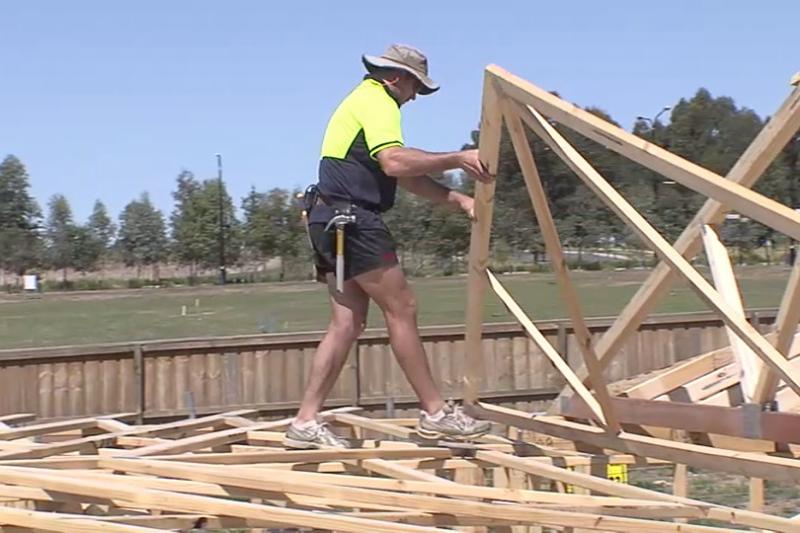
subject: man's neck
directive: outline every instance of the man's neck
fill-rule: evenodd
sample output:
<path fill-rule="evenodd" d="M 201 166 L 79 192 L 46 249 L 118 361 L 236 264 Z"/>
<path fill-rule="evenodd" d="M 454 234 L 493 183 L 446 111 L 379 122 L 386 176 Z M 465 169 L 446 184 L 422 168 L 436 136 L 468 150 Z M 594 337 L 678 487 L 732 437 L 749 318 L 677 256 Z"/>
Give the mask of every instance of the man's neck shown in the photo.
<path fill-rule="evenodd" d="M 397 103 L 398 107 L 400 107 L 401 103 L 396 95 L 394 94 L 392 86 L 386 83 L 386 81 L 382 79 L 371 74 L 366 74 L 363 79 L 366 80 L 372 80 L 377 82 L 381 84 L 389 96 Z"/>

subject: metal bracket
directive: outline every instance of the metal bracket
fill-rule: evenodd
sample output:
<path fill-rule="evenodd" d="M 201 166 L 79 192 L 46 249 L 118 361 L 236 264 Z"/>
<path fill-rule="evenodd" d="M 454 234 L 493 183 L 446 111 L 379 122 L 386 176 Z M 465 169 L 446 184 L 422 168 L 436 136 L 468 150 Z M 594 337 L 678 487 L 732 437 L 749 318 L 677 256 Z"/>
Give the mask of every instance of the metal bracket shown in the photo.
<path fill-rule="evenodd" d="M 762 407 L 760 404 L 752 403 L 746 403 L 741 406 L 742 412 L 742 428 L 744 436 L 748 438 L 758 439 L 762 438 L 761 429 L 761 419 Z"/>

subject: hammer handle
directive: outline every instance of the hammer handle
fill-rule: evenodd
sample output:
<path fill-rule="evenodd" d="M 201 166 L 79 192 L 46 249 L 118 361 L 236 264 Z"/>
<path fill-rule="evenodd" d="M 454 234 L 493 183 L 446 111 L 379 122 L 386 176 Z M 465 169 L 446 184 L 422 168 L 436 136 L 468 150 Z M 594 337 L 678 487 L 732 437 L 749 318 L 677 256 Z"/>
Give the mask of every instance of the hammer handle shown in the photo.
<path fill-rule="evenodd" d="M 336 230 L 336 289 L 339 293 L 343 293 L 344 275 L 344 248 L 345 228 L 341 225 L 337 225 Z"/>

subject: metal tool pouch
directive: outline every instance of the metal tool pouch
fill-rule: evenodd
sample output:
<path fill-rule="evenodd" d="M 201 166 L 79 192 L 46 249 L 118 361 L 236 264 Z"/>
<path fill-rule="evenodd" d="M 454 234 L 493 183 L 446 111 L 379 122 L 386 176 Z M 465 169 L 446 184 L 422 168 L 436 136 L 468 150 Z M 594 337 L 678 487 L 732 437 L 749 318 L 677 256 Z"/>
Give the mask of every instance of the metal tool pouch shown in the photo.
<path fill-rule="evenodd" d="M 318 203 L 319 197 L 319 192 L 318 188 L 316 184 L 312 184 L 307 187 L 304 192 L 303 197 L 303 207 L 307 214 L 309 214 L 314 206 Z"/>

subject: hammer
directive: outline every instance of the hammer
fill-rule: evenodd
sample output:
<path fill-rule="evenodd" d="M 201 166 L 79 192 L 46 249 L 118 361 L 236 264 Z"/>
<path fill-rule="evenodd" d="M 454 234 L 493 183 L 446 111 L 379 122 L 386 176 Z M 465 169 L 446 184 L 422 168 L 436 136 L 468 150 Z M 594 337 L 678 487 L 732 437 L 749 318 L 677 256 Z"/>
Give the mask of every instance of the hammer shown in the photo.
<path fill-rule="evenodd" d="M 344 273 L 344 255 L 345 225 L 356 222 L 356 216 L 348 212 L 335 215 L 328 223 L 325 228 L 326 232 L 334 225 L 336 229 L 336 289 L 338 293 L 343 293 Z"/>

